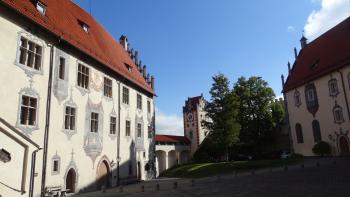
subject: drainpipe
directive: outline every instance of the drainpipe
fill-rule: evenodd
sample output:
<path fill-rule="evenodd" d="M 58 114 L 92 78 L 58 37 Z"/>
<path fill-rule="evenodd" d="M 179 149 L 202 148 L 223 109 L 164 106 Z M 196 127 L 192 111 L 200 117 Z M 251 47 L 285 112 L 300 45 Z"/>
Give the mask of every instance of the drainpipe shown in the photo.
<path fill-rule="evenodd" d="M 29 197 L 33 197 L 34 180 L 35 169 L 36 161 L 36 153 L 40 150 L 42 150 L 42 148 L 38 148 L 38 149 L 32 152 L 31 167 L 30 181 L 29 186 L 30 184 L 29 191 Z"/>
<path fill-rule="evenodd" d="M 343 77 L 343 73 L 339 70 L 337 71 L 340 73 L 342 84 L 343 91 L 346 104 L 348 116 L 349 122 L 350 120 L 350 116 L 349 105 L 346 92 L 345 90 L 345 86 Z"/>
<path fill-rule="evenodd" d="M 118 82 L 118 128 L 117 145 L 117 184 L 119 187 L 120 183 L 120 128 L 121 130 L 120 126 L 121 116 L 120 118 L 121 113 L 120 102 L 120 83 L 118 80 L 117 84 Z"/>
<path fill-rule="evenodd" d="M 50 50 L 50 67 L 49 72 L 48 87 L 47 94 L 46 113 L 46 120 L 44 138 L 43 158 L 42 172 L 41 191 L 41 196 L 44 197 L 45 193 L 46 170 L 47 166 L 47 161 L 48 145 L 49 133 L 50 119 L 51 99 L 52 82 L 53 62 L 54 50 L 54 46 L 51 44 L 49 44 Z"/>

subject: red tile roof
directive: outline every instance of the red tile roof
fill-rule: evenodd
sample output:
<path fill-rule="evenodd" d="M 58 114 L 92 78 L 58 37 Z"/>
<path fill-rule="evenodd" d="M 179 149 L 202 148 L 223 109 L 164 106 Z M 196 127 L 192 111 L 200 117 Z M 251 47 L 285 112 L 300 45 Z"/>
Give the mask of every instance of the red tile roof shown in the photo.
<path fill-rule="evenodd" d="M 350 17 L 342 22 L 331 29 L 313 41 L 306 45 L 300 52 L 297 59 L 294 63 L 291 73 L 287 79 L 283 89 L 284 92 L 288 91 L 309 82 L 325 75 L 331 72 L 333 72 L 342 67 L 350 64 Z"/>
<path fill-rule="evenodd" d="M 188 144 L 190 144 L 190 140 L 187 137 L 183 136 L 166 135 L 156 135 L 155 138 L 156 142 L 172 142 L 177 143 L 175 142 L 180 142 Z"/>
<path fill-rule="evenodd" d="M 120 44 L 90 15 L 70 0 L 41 0 L 47 7 L 45 16 L 41 15 L 37 10 L 32 0 L 1 0 L 6 4 L 34 22 L 46 29 L 75 47 L 103 64 L 112 70 L 121 75 L 146 91 L 154 95 L 154 92 L 149 84 L 145 80 L 128 54 Z M 83 22 L 89 26 L 89 31 L 87 34 L 81 27 L 79 21 Z M 131 73 L 126 68 L 125 63 L 133 67 Z"/>

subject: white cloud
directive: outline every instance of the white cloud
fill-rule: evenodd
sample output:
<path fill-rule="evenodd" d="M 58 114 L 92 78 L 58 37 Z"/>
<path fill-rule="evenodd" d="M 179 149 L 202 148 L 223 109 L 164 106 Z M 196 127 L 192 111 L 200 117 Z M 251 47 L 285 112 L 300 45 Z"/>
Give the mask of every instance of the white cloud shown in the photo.
<path fill-rule="evenodd" d="M 156 109 L 156 133 L 158 134 L 177 135 L 183 135 L 184 133 L 183 124 L 183 120 L 182 116 L 179 116 L 175 114 L 166 114 L 161 111 L 162 110 Z"/>
<path fill-rule="evenodd" d="M 310 41 L 313 40 L 334 26 L 339 23 L 350 15 L 350 1 L 348 0 L 322 0 L 321 3 L 321 8 L 318 10 L 313 10 L 311 14 L 308 17 L 306 25 L 304 27 L 304 34 Z M 316 3 L 318 1 L 316 0 L 312 0 L 312 2 Z"/>
<path fill-rule="evenodd" d="M 292 33 L 290 32 L 295 32 L 295 30 L 296 30 L 294 26 L 288 26 L 287 28 L 287 32 Z"/>

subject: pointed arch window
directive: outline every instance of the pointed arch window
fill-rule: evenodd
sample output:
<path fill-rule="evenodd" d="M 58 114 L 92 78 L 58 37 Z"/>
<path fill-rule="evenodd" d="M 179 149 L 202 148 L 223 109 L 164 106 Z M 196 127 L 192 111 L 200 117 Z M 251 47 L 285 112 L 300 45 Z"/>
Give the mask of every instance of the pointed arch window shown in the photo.
<path fill-rule="evenodd" d="M 314 115 L 315 115 L 316 111 L 317 113 L 318 107 L 318 100 L 317 95 L 316 88 L 314 84 L 308 84 L 305 88 L 305 98 L 308 111 Z"/>
<path fill-rule="evenodd" d="M 314 140 L 314 142 L 318 143 L 318 141 L 319 143 L 322 139 L 320 128 L 320 125 L 318 120 L 313 120 L 312 125 Z"/>
<path fill-rule="evenodd" d="M 297 123 L 295 126 L 296 135 L 297 139 L 297 143 L 304 143 L 302 128 L 300 123 Z"/>

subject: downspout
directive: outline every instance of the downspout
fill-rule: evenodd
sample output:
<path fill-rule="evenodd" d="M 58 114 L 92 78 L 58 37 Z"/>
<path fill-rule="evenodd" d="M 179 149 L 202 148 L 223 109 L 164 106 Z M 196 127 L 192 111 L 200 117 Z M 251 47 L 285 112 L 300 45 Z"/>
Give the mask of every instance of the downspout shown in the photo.
<path fill-rule="evenodd" d="M 337 71 L 340 73 L 342 84 L 343 91 L 346 104 L 348 116 L 349 122 L 350 120 L 350 116 L 349 105 L 346 92 L 345 90 L 345 86 L 343 78 L 343 73 L 339 70 Z"/>
<path fill-rule="evenodd" d="M 33 197 L 34 181 L 35 168 L 36 162 L 36 153 L 40 150 L 42 150 L 42 148 L 38 148 L 38 149 L 32 152 L 31 165 L 31 172 L 30 176 L 29 189 L 29 197 Z"/>
<path fill-rule="evenodd" d="M 120 123 L 121 119 L 120 114 L 121 116 L 120 98 L 120 83 L 118 80 L 117 84 L 118 82 L 118 128 L 117 145 L 117 184 L 119 187 L 120 183 L 120 128 L 121 130 L 120 126 L 121 125 Z"/>
<path fill-rule="evenodd" d="M 46 120 L 44 138 L 43 157 L 42 173 L 41 190 L 41 196 L 44 197 L 45 193 L 46 172 L 47 162 L 48 145 L 49 133 L 50 120 L 51 100 L 52 80 L 53 65 L 54 47 L 52 44 L 51 44 L 49 44 L 50 50 L 50 67 L 49 72 L 48 87 L 47 94 L 46 113 Z"/>

